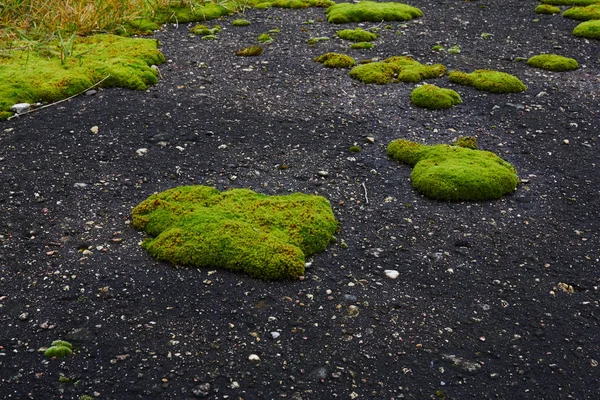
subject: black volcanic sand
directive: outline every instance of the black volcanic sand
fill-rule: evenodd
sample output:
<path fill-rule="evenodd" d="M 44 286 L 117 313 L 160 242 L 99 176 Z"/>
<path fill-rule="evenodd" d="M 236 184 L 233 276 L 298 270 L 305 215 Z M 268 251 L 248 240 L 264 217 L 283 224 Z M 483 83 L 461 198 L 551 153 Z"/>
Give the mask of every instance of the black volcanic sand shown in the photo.
<path fill-rule="evenodd" d="M 599 231 L 600 43 L 571 36 L 576 21 L 533 13 L 537 2 L 509 1 L 446 2 L 414 0 L 426 15 L 416 21 L 361 25 L 382 28 L 374 50 L 349 50 L 349 43 L 334 37 L 336 30 L 361 26 L 357 24 L 336 26 L 325 23 L 323 10 L 247 10 L 248 27 L 232 27 L 234 16 L 210 23 L 225 27 L 215 42 L 188 35 L 190 25 L 168 26 L 155 34 L 169 63 L 160 66 L 162 80 L 146 92 L 109 88 L 0 124 L 0 397 L 4 399 L 78 399 L 84 393 L 102 399 L 489 399 L 596 399 L 600 388 Z M 151 259 L 139 245 L 144 236 L 129 226 L 131 209 L 152 193 L 191 183 L 220 188 L 250 188 L 265 194 L 314 193 L 329 198 L 340 225 L 336 243 L 314 257 L 303 281 L 269 283 L 223 270 L 180 268 Z M 493 202 L 447 203 L 428 200 L 414 191 L 409 180 L 411 169 L 386 158 L 385 148 L 392 139 L 404 138 L 430 144 L 451 142 L 460 136 L 476 136 L 481 149 L 492 150 L 516 166 L 522 180 L 515 193 Z M 423 63 L 442 63 L 452 70 L 496 69 L 517 75 L 529 87 L 525 93 L 496 95 L 449 83 L 445 76 L 428 82 L 459 91 L 464 103 L 445 111 L 416 109 L 408 98 L 414 84 L 366 85 L 351 79 L 346 70 L 325 68 L 311 59 L 328 51 L 344 52 L 360 59 L 410 54 Z M 513 59 L 551 52 L 578 59 L 581 68 L 569 73 L 546 72 Z M 235 50 L 255 44 L 258 35 L 276 27 L 281 31 L 260 57 L 235 57 Z M 39 351 L 58 338 L 74 343 L 74 356 L 50 361 Z M 461 46 L 460 55 L 430 50 L 437 44 Z M 333 39 L 310 47 L 306 39 L 326 35 Z M 383 270 L 398 270 L 398 279 L 387 278 Z M 359 154 L 348 151 L 355 143 L 363 149 Z"/>

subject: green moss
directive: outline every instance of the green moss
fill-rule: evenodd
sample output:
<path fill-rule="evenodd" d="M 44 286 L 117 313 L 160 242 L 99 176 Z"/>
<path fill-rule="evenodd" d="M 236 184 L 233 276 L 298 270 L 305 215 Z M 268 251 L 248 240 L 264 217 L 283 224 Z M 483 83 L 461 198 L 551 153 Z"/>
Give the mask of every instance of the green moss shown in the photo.
<path fill-rule="evenodd" d="M 586 7 L 574 7 L 567 10 L 562 14 L 563 17 L 572 19 L 585 21 L 590 20 L 600 20 L 600 4 L 593 4 Z"/>
<path fill-rule="evenodd" d="M 149 35 L 153 34 L 155 30 L 160 30 L 160 25 L 153 21 L 143 18 L 138 19 L 134 20 L 128 22 L 123 26 L 116 29 L 116 33 L 123 36 L 142 35 Z"/>
<path fill-rule="evenodd" d="M 392 21 L 407 21 L 418 17 L 422 17 L 423 13 L 417 8 L 405 4 L 392 2 L 380 3 L 369 1 L 362 1 L 358 3 L 342 3 L 331 6 L 326 10 L 327 18 L 329 23 L 369 22 Z"/>
<path fill-rule="evenodd" d="M 250 0 L 248 4 L 249 5 L 255 8 L 261 9 L 274 7 L 275 8 L 285 8 L 298 9 L 312 7 L 328 7 L 336 3 L 330 0 Z"/>
<path fill-rule="evenodd" d="M 264 43 L 266 44 L 271 43 L 273 42 L 273 38 L 267 33 L 262 33 L 264 34 L 259 35 L 258 40 L 259 43 Z"/>
<path fill-rule="evenodd" d="M 60 340 L 55 340 L 52 344 L 45 352 L 45 356 L 49 357 L 60 358 L 72 355 L 72 344 L 68 342 Z"/>
<path fill-rule="evenodd" d="M 0 112 L 7 112 L 13 104 L 20 103 L 53 102 L 80 93 L 109 75 L 111 76 L 100 85 L 104 87 L 124 87 L 132 89 L 144 90 L 150 85 L 158 82 L 158 72 L 150 67 L 154 64 L 161 64 L 166 60 L 157 48 L 157 40 L 126 38 L 114 35 L 95 35 L 76 39 L 69 55 L 61 57 L 60 45 L 57 41 L 35 51 L 14 50 L 6 53 L 6 57 L 0 58 Z"/>
<path fill-rule="evenodd" d="M 432 51 L 438 51 L 442 52 L 446 50 L 445 49 L 444 46 L 440 45 L 435 45 L 431 47 Z"/>
<path fill-rule="evenodd" d="M 217 34 L 222 31 L 222 27 L 219 25 L 214 25 L 211 29 L 208 25 L 199 24 L 189 29 L 192 34 L 204 36 L 213 36 Z"/>
<path fill-rule="evenodd" d="M 321 63 L 325 66 L 331 68 L 349 68 L 357 64 L 353 58 L 347 55 L 336 53 L 326 53 L 322 55 L 315 58 L 314 61 Z"/>
<path fill-rule="evenodd" d="M 313 45 L 319 42 L 325 41 L 329 41 L 331 39 L 328 37 L 314 37 L 307 40 L 307 42 L 308 44 Z"/>
<path fill-rule="evenodd" d="M 426 108 L 432 110 L 449 108 L 455 105 L 462 103 L 462 101 L 459 94 L 453 90 L 441 88 L 435 85 L 425 84 L 414 89 L 411 94 L 411 102 L 418 107 Z"/>
<path fill-rule="evenodd" d="M 159 23 L 164 23 L 171 22 L 182 23 L 204 21 L 218 18 L 229 15 L 232 11 L 218 4 L 208 2 L 201 6 L 190 7 L 183 4 L 179 5 L 174 5 L 167 7 L 160 7 L 155 12 L 155 21 Z"/>
<path fill-rule="evenodd" d="M 410 57 L 400 56 L 395 56 L 387 59 L 381 62 L 374 62 L 357 66 L 350 71 L 350 76 L 365 83 L 385 84 L 393 82 L 411 82 L 415 83 L 430 78 L 436 78 L 442 75 L 446 72 L 446 68 L 442 64 L 428 65 L 421 64 Z"/>
<path fill-rule="evenodd" d="M 477 150 L 478 148 L 476 140 L 476 138 L 469 136 L 462 136 L 457 139 L 457 140 L 453 142 L 453 145 L 456 146 Z"/>
<path fill-rule="evenodd" d="M 540 1 L 544 4 L 568 6 L 576 5 L 577 6 L 585 6 L 590 5 L 596 3 L 598 3 L 598 0 L 542 0 Z"/>
<path fill-rule="evenodd" d="M 559 14 L 562 10 L 558 7 L 547 4 L 540 4 L 535 8 L 535 12 L 539 14 L 543 14 L 550 15 Z"/>
<path fill-rule="evenodd" d="M 337 36 L 342 39 L 357 42 L 368 42 L 376 40 L 378 36 L 377 34 L 366 31 L 360 28 L 352 29 L 341 30 L 337 31 Z"/>
<path fill-rule="evenodd" d="M 525 91 L 526 87 L 517 77 L 503 72 L 487 70 L 477 70 L 471 73 L 467 73 L 458 71 L 452 71 L 449 75 L 449 80 L 452 82 L 473 87 L 479 90 L 495 93 L 512 93 Z"/>
<path fill-rule="evenodd" d="M 592 20 L 583 22 L 573 29 L 573 35 L 577 36 L 594 39 L 600 39 L 600 20 Z"/>
<path fill-rule="evenodd" d="M 359 146 L 355 145 L 354 145 L 349 148 L 349 150 L 350 152 L 357 153 L 361 152 L 361 148 Z"/>
<path fill-rule="evenodd" d="M 252 46 L 245 48 L 238 50 L 234 53 L 238 56 L 260 56 L 263 52 L 263 48 L 260 46 Z"/>
<path fill-rule="evenodd" d="M 0 120 L 6 120 L 12 116 L 13 114 L 12 112 L 4 111 L 0 111 Z"/>
<path fill-rule="evenodd" d="M 575 59 L 553 54 L 540 54 L 532 57 L 527 60 L 527 64 L 534 67 L 557 72 L 574 70 L 578 68 L 578 63 Z"/>
<path fill-rule="evenodd" d="M 456 45 L 452 45 L 447 51 L 448 53 L 453 54 L 460 54 L 461 52 L 461 48 L 460 46 L 455 44 Z"/>
<path fill-rule="evenodd" d="M 353 49 L 370 49 L 374 48 L 374 47 L 373 43 L 369 42 L 359 42 L 351 44 L 350 48 Z"/>
<path fill-rule="evenodd" d="M 491 152 L 471 149 L 463 147 L 444 145 L 424 145 L 402 139 L 398 139 L 390 143 L 387 150 L 388 155 L 395 160 L 413 166 L 411 181 L 416 190 L 428 197 L 433 199 L 449 201 L 477 201 L 497 199 L 504 195 L 514 191 L 518 182 L 518 177 L 515 169 L 512 165 Z"/>
<path fill-rule="evenodd" d="M 245 189 L 235 189 L 224 192 L 205 186 L 184 186 L 153 195 L 135 207 L 132 213 L 132 224 L 136 229 L 143 230 L 153 237 L 144 241 L 143 246 L 153 257 L 176 264 L 199 267 L 218 267 L 244 272 L 253 277 L 270 280 L 295 279 L 304 274 L 305 258 L 326 248 L 337 228 L 337 224 L 328 201 L 322 197 L 297 193 L 285 196 L 267 196 Z"/>
<path fill-rule="evenodd" d="M 232 26 L 247 26 L 251 24 L 251 22 L 245 19 L 236 19 L 232 21 Z"/>

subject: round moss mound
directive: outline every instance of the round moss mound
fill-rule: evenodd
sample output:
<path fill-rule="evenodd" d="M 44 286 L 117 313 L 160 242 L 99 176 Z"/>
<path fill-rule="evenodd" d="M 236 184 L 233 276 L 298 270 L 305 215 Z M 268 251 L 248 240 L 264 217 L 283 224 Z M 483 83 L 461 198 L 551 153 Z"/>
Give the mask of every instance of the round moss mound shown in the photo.
<path fill-rule="evenodd" d="M 460 96 L 455 90 L 442 88 L 435 85 L 429 84 L 425 84 L 414 89 L 411 94 L 411 101 L 415 106 L 433 110 L 450 108 L 455 105 L 462 103 Z"/>
<path fill-rule="evenodd" d="M 495 93 L 515 93 L 525 91 L 527 87 L 523 83 L 521 80 L 514 76 L 503 72 L 488 70 L 476 70 L 471 73 L 467 73 L 459 71 L 452 71 L 448 77 L 450 81 L 459 84 L 473 87 L 479 90 Z"/>
<path fill-rule="evenodd" d="M 451 201 L 480 201 L 497 199 L 515 190 L 518 182 L 518 177 L 515 169 L 512 165 L 491 152 L 471 149 L 464 147 L 444 145 L 424 145 L 402 139 L 398 139 L 390 143 L 387 149 L 388 155 L 395 160 L 413 166 L 411 180 L 415 189 L 427 197 L 438 200 Z"/>
<path fill-rule="evenodd" d="M 585 6 L 593 4 L 598 3 L 598 0 L 540 0 L 543 4 L 568 6 L 574 6 L 572 5 L 581 6 Z"/>
<path fill-rule="evenodd" d="M 539 14 L 543 14 L 550 15 L 558 14 L 562 11 L 561 10 L 560 8 L 552 5 L 546 4 L 540 4 L 535 8 L 535 12 Z"/>
<path fill-rule="evenodd" d="M 584 7 L 574 7 L 567 10 L 562 14 L 563 17 L 578 20 L 584 21 L 593 20 L 600 20 L 600 4 L 594 4 Z"/>
<path fill-rule="evenodd" d="M 527 64 L 533 67 L 539 68 L 551 71 L 559 72 L 568 71 L 574 70 L 578 68 L 578 63 L 575 59 L 553 54 L 540 54 L 532 57 L 527 60 Z"/>
<path fill-rule="evenodd" d="M 270 196 L 259 194 L 247 189 L 235 189 L 224 192 L 205 186 L 183 186 L 152 195 L 132 210 L 132 226 L 145 232 L 152 237 L 143 241 L 143 247 L 155 258 L 175 264 L 198 267 L 219 267 L 246 273 L 253 277 L 269 280 L 295 279 L 304 274 L 305 257 L 325 250 L 338 226 L 329 203 L 324 197 L 299 193 L 283 196 Z"/>
<path fill-rule="evenodd" d="M 251 25 L 251 22 L 245 19 L 236 19 L 231 22 L 232 26 L 239 26 L 237 27 L 243 26 L 247 26 Z"/>
<path fill-rule="evenodd" d="M 362 1 L 358 3 L 342 3 L 333 5 L 326 10 L 327 18 L 328 22 L 337 24 L 355 22 L 370 22 L 393 21 L 405 21 L 424 16 L 422 11 L 417 8 L 405 4 L 392 2 L 379 3 L 371 1 Z"/>
<path fill-rule="evenodd" d="M 354 79 L 370 84 L 386 84 L 394 82 L 405 82 L 416 83 L 428 78 L 436 78 L 443 75 L 446 71 L 446 67 L 440 64 L 430 65 L 424 65 L 408 56 L 393 56 L 381 62 L 374 62 L 360 65 L 353 68 L 350 72 L 350 76 Z"/>
<path fill-rule="evenodd" d="M 321 63 L 326 67 L 333 68 L 348 68 L 352 67 L 356 64 L 355 59 L 347 55 L 336 53 L 330 52 L 317 57 L 313 60 L 316 62 Z"/>
<path fill-rule="evenodd" d="M 51 343 L 53 344 L 43 354 L 48 357 L 61 358 L 72 355 L 72 344 L 68 342 L 61 340 L 57 340 Z"/>
<path fill-rule="evenodd" d="M 582 23 L 578 25 L 578 26 L 574 28 L 573 33 L 576 36 L 594 39 L 600 39 L 600 20 L 591 20 Z"/>
<path fill-rule="evenodd" d="M 374 33 L 366 31 L 360 28 L 350 29 L 341 30 L 337 31 L 337 36 L 342 39 L 351 41 L 356 42 L 369 42 L 373 41 L 377 39 L 378 35 Z"/>

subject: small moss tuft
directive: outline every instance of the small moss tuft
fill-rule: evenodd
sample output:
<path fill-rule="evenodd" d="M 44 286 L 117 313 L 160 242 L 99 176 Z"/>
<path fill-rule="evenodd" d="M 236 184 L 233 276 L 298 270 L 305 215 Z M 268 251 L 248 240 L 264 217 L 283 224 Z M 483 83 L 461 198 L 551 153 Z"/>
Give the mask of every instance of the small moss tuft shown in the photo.
<path fill-rule="evenodd" d="M 561 12 L 561 8 L 552 5 L 546 4 L 540 4 L 535 8 L 535 12 L 539 14 L 551 15 L 558 14 Z"/>
<path fill-rule="evenodd" d="M 213 36 L 220 32 L 223 28 L 219 25 L 215 25 L 214 24 L 213 29 L 206 25 L 200 24 L 190 28 L 190 32 L 195 35 L 206 36 Z"/>
<path fill-rule="evenodd" d="M 569 71 L 574 70 L 578 68 L 578 63 L 575 59 L 553 54 L 540 54 L 532 57 L 527 60 L 527 64 L 534 67 L 556 72 Z"/>
<path fill-rule="evenodd" d="M 313 60 L 316 62 L 321 63 L 326 67 L 333 68 L 348 68 L 352 67 L 356 64 L 355 59 L 347 55 L 336 53 L 330 52 L 317 57 Z"/>
<path fill-rule="evenodd" d="M 260 56 L 263 52 L 263 48 L 260 46 L 252 46 L 245 48 L 238 50 L 234 53 L 238 56 Z"/>
<path fill-rule="evenodd" d="M 72 344 L 68 342 L 60 340 L 57 340 L 51 343 L 53 344 L 45 351 L 44 355 L 48 357 L 57 358 L 61 358 L 72 355 Z"/>
<path fill-rule="evenodd" d="M 242 26 L 246 26 L 251 25 L 251 22 L 245 19 L 236 19 L 232 21 L 232 26 L 238 26 L 238 27 Z"/>
<path fill-rule="evenodd" d="M 600 39 L 600 20 L 592 20 L 583 22 L 573 29 L 573 34 L 576 36 L 594 39 Z"/>
<path fill-rule="evenodd" d="M 337 31 L 337 36 L 342 39 L 357 42 L 369 42 L 373 41 L 377 39 L 378 35 L 374 33 L 366 31 L 360 28 L 350 29 L 341 30 Z"/>
<path fill-rule="evenodd" d="M 416 190 L 429 198 L 448 201 L 478 201 L 498 199 L 504 195 L 514 191 L 518 183 L 518 177 L 515 169 L 512 165 L 491 152 L 455 146 L 443 145 L 428 146 L 402 139 L 398 139 L 390 143 L 387 149 L 388 155 L 395 160 L 413 166 L 411 181 Z"/>
<path fill-rule="evenodd" d="M 591 20 L 600 20 L 600 4 L 594 4 L 584 7 L 574 7 L 567 10 L 562 14 L 563 17 L 578 20 L 584 21 Z"/>
<path fill-rule="evenodd" d="M 308 39 L 307 42 L 309 45 L 313 45 L 320 42 L 324 41 L 328 41 L 331 39 L 328 37 L 315 37 Z"/>
<path fill-rule="evenodd" d="M 340 3 L 329 7 L 326 11 L 328 22 L 338 24 L 342 23 L 357 22 L 404 21 L 424 16 L 422 11 L 417 8 L 405 4 L 392 2 L 380 3 L 369 1 L 362 1 L 358 3 Z"/>
<path fill-rule="evenodd" d="M 355 145 L 354 145 L 349 148 L 349 150 L 350 152 L 357 153 L 361 152 L 361 148 L 359 146 Z"/>
<path fill-rule="evenodd" d="M 264 34 L 259 35 L 258 40 L 259 44 L 260 43 L 268 44 L 273 42 L 273 38 L 267 33 L 262 33 Z"/>
<path fill-rule="evenodd" d="M 460 136 L 452 145 L 467 148 L 474 150 L 478 149 L 476 138 L 469 136 Z"/>
<path fill-rule="evenodd" d="M 414 89 L 411 94 L 411 101 L 415 106 L 433 110 L 450 108 L 454 105 L 462 103 L 460 96 L 455 90 L 442 88 L 435 85 L 429 84 L 425 84 Z"/>
<path fill-rule="evenodd" d="M 440 64 L 430 65 L 424 65 L 415 60 L 410 57 L 402 56 L 395 56 L 387 59 L 381 62 L 374 62 L 357 66 L 350 71 L 350 76 L 365 83 L 386 84 L 393 82 L 409 82 L 416 83 L 429 78 L 436 78 L 443 75 L 446 71 L 446 67 Z"/>
<path fill-rule="evenodd" d="M 282 196 L 267 196 L 245 189 L 235 189 L 224 192 L 205 186 L 183 186 L 153 195 L 135 207 L 132 213 L 132 226 L 153 236 L 143 242 L 143 247 L 155 258 L 176 264 L 197 267 L 219 267 L 246 273 L 253 277 L 269 280 L 296 279 L 304 274 L 305 257 L 325 250 L 338 226 L 329 203 L 324 197 L 298 193 Z"/>
<path fill-rule="evenodd" d="M 458 71 L 452 71 L 448 77 L 450 81 L 459 84 L 473 87 L 479 90 L 495 93 L 515 93 L 525 91 L 526 87 L 521 80 L 514 76 L 503 72 L 487 70 L 476 70 L 471 73 L 467 73 Z"/>
<path fill-rule="evenodd" d="M 373 43 L 369 42 L 359 42 L 351 44 L 350 48 L 353 49 L 370 49 L 374 48 L 374 47 Z"/>

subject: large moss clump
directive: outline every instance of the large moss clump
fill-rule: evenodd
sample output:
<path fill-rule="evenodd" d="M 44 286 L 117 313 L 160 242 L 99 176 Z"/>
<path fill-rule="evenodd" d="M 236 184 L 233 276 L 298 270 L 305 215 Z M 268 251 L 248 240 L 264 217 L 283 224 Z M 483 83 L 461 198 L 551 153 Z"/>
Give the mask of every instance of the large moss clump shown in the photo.
<path fill-rule="evenodd" d="M 386 84 L 394 82 L 409 82 L 416 83 L 428 78 L 436 78 L 443 75 L 446 71 L 446 67 L 440 64 L 430 65 L 424 65 L 408 56 L 394 56 L 383 61 L 365 64 L 354 67 L 350 72 L 350 76 L 353 78 L 369 84 Z"/>
<path fill-rule="evenodd" d="M 448 77 L 450 81 L 459 84 L 473 87 L 479 90 L 495 93 L 515 93 L 525 91 L 527 88 L 520 79 L 512 75 L 503 72 L 488 70 L 476 70 L 471 73 L 467 73 L 459 71 L 451 71 Z"/>
<path fill-rule="evenodd" d="M 360 28 L 350 29 L 341 30 L 337 31 L 337 36 L 342 39 L 351 41 L 356 42 L 368 42 L 373 41 L 377 39 L 378 35 L 374 33 L 366 31 Z"/>
<path fill-rule="evenodd" d="M 544 69 L 546 70 L 558 72 L 574 70 L 578 68 L 578 63 L 575 59 L 553 54 L 542 54 L 531 57 L 527 60 L 527 64 L 533 67 Z"/>
<path fill-rule="evenodd" d="M 462 103 L 460 96 L 455 90 L 442 88 L 435 85 L 429 84 L 425 84 L 414 89 L 411 93 L 411 101 L 415 106 L 433 110 L 442 109 L 446 109 L 458 104 Z"/>
<path fill-rule="evenodd" d="M 357 64 L 354 59 L 350 56 L 342 54 L 330 52 L 317 57 L 313 60 L 316 62 L 321 63 L 326 67 L 333 68 L 348 68 L 352 67 Z"/>
<path fill-rule="evenodd" d="M 249 0 L 248 5 L 258 9 L 271 8 L 283 8 L 298 9 L 312 7 L 329 7 L 335 4 L 333 1 L 329 0 Z"/>
<path fill-rule="evenodd" d="M 65 52 L 59 42 L 52 42 L 44 46 L 29 50 L 14 50 L 5 52 L 0 59 L 0 112 L 7 112 L 13 104 L 20 103 L 53 102 L 80 93 L 108 76 L 102 83 L 102 87 L 123 87 L 132 89 L 145 90 L 148 86 L 158 82 L 158 72 L 150 66 L 163 63 L 165 59 L 157 47 L 158 41 L 151 39 L 126 38 L 114 35 L 95 35 L 87 37 L 74 39 L 72 46 L 64 45 L 69 51 Z"/>
<path fill-rule="evenodd" d="M 465 147 L 445 145 L 424 145 L 403 139 L 399 139 L 390 143 L 387 149 L 388 155 L 395 160 L 413 166 L 411 181 L 416 190 L 431 199 L 450 201 L 478 201 L 498 199 L 504 195 L 514 191 L 518 183 L 518 174 L 513 166 L 493 153 L 488 151 L 475 150 Z"/>
<path fill-rule="evenodd" d="M 392 21 L 405 21 L 424 16 L 422 11 L 417 8 L 402 3 L 390 2 L 381 3 L 370 1 L 362 1 L 357 3 L 340 3 L 329 7 L 326 11 L 328 22 L 337 24 L 355 22 L 369 22 Z"/>
<path fill-rule="evenodd" d="M 573 33 L 576 37 L 577 36 L 594 39 L 600 39 L 600 20 L 592 20 L 583 22 L 574 28 Z"/>
<path fill-rule="evenodd" d="M 132 224 L 136 229 L 143 230 L 153 237 L 143 241 L 143 247 L 155 258 L 176 264 L 199 267 L 221 267 L 236 271 L 242 271 L 253 277 L 269 280 L 296 279 L 304 274 L 305 257 L 324 250 L 330 242 L 337 226 L 330 204 L 324 197 L 297 193 L 284 196 L 270 196 L 259 194 L 247 189 L 235 189 L 224 192 L 205 186 L 184 186 L 165 191 L 151 196 L 133 209 Z"/>
<path fill-rule="evenodd" d="M 600 3 L 598 4 L 594 4 L 584 7 L 573 7 L 565 11 L 562 15 L 563 17 L 578 20 L 584 21 L 591 20 L 600 20 Z"/>

